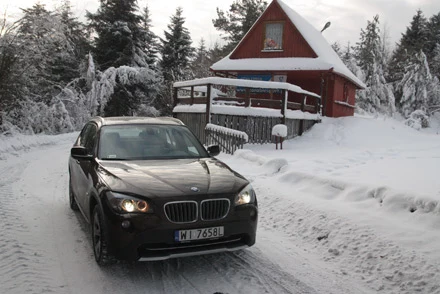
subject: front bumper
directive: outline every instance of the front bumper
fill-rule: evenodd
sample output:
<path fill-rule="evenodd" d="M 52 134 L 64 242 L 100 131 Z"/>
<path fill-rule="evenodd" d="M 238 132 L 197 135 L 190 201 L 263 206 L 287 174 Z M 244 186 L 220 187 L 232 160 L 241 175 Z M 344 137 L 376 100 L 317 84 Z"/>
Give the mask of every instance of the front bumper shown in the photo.
<path fill-rule="evenodd" d="M 255 243 L 257 225 L 258 221 L 258 209 L 256 205 L 250 204 L 237 207 L 232 207 L 227 217 L 221 220 L 215 221 L 205 221 L 199 220 L 196 222 L 188 224 L 176 224 L 169 222 L 163 214 L 117 214 L 109 208 L 104 209 L 106 215 L 109 240 L 109 250 L 117 259 L 133 261 L 139 260 L 143 261 L 150 260 L 162 260 L 179 257 L 238 250 L 251 246 Z M 224 226 L 224 236 L 218 238 L 193 241 L 177 242 L 174 239 L 174 234 L 176 230 L 186 230 L 215 227 Z M 131 226 L 125 230 L 122 226 L 122 221 L 129 221 Z"/>

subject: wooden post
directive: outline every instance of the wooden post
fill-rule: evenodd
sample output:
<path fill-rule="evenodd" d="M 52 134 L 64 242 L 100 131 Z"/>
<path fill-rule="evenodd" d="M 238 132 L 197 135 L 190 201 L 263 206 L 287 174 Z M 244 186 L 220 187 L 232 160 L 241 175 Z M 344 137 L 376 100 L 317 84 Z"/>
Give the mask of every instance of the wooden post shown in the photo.
<path fill-rule="evenodd" d="M 281 123 L 284 124 L 285 124 L 286 120 L 285 116 L 287 107 L 288 96 L 288 92 L 287 90 L 283 90 L 283 95 L 281 109 L 282 119 Z"/>
<path fill-rule="evenodd" d="M 303 133 L 304 129 L 304 121 L 302 118 L 299 123 L 300 124 L 299 127 L 299 135 L 300 137 Z M 301 110 L 303 113 L 305 109 L 305 105 L 307 96 L 305 95 L 304 94 L 304 99 L 302 101 L 301 106 Z"/>
<path fill-rule="evenodd" d="M 192 105 L 194 104 L 194 86 L 191 86 L 191 91 L 190 98 L 191 96 L 190 105 Z"/>
<path fill-rule="evenodd" d="M 179 88 L 175 87 L 173 89 L 173 109 L 178 103 L 178 89 Z"/>
<path fill-rule="evenodd" d="M 245 107 L 249 107 L 250 105 L 250 88 L 247 88 L 246 86 L 245 91 Z"/>
<path fill-rule="evenodd" d="M 316 97 L 314 97 L 315 99 L 315 113 L 319 113 L 320 107 L 320 102 L 319 104 L 320 99 Z"/>
<path fill-rule="evenodd" d="M 206 124 L 210 123 L 211 121 L 211 84 L 207 84 L 207 95 L 206 112 Z"/>

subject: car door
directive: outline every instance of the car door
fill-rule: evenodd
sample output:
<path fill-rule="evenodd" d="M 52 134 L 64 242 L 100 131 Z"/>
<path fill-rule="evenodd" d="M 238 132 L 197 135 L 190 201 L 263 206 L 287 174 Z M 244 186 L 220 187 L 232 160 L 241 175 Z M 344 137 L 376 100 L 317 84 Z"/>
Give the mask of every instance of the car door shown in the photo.
<path fill-rule="evenodd" d="M 77 173 L 78 187 L 77 201 L 84 213 L 88 206 L 89 193 L 93 185 L 93 181 L 91 176 L 91 172 L 95 159 L 86 159 L 77 161 L 78 167 Z M 79 144 L 87 149 L 87 153 L 96 156 L 97 132 L 98 128 L 96 124 L 92 123 L 89 123 L 86 128 L 83 140 L 80 141 Z"/>
<path fill-rule="evenodd" d="M 78 199 L 83 192 L 83 188 L 80 183 L 82 182 L 80 179 L 81 175 L 80 168 L 80 160 L 71 157 L 70 160 L 70 168 L 71 178 L 70 176 L 71 183 L 71 187 L 74 194 Z M 83 127 L 83 128 L 79 136 L 74 145 L 75 146 L 84 146 L 85 138 L 88 130 L 90 129 L 89 124 L 88 124 Z"/>

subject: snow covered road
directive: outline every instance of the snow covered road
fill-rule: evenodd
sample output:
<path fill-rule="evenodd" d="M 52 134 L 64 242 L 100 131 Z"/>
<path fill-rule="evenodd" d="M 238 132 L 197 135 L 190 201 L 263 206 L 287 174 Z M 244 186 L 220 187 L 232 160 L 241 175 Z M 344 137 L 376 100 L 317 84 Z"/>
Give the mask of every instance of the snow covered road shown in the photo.
<path fill-rule="evenodd" d="M 440 294 L 440 180 L 440 136 L 435 133 L 416 132 L 398 122 L 373 119 L 345 118 L 324 121 L 302 137 L 286 142 L 283 150 L 276 151 L 272 145 L 250 145 L 233 156 L 221 154 L 219 158 L 251 180 L 258 196 L 260 216 L 256 245 L 249 249 L 237 252 L 142 263 L 121 263 L 108 268 L 99 268 L 94 261 L 89 229 L 82 216 L 70 210 L 68 203 L 67 159 L 75 134 L 11 141 L 0 145 L 0 293 L 230 293 L 385 293 L 408 294 L 419 293 Z"/>
<path fill-rule="evenodd" d="M 296 245 L 288 234 L 275 231 L 264 225 L 258 230 L 257 245 L 244 251 L 145 263 L 123 263 L 104 269 L 99 268 L 95 263 L 92 252 L 89 229 L 81 215 L 69 209 L 67 192 L 68 188 L 67 157 L 75 135 L 58 136 L 59 142 L 20 152 L 18 156 L 8 156 L 0 162 L 0 223 L 0 293 L 185 293 L 364 293 L 369 293 L 354 282 L 340 274 L 335 274 L 326 264 Z M 260 199 L 261 206 L 271 199 L 269 195 Z"/>

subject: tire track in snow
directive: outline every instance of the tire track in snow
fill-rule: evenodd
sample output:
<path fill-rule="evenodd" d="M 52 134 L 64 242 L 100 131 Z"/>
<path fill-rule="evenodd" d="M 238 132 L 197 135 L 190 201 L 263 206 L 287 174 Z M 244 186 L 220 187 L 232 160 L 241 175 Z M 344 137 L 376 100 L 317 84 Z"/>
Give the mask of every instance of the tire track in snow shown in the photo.
<path fill-rule="evenodd" d="M 0 169 L 0 222 L 2 225 L 0 231 L 0 293 L 50 293 L 54 290 L 47 281 L 46 272 L 45 268 L 40 262 L 42 255 L 36 252 L 32 242 L 32 235 L 31 228 L 24 221 L 22 215 L 30 207 L 22 207 L 26 209 L 19 211 L 17 205 L 19 203 L 25 203 L 26 194 L 18 194 L 14 193 L 12 186 L 20 177 L 28 162 L 19 160 L 17 164 L 5 166 Z"/>

